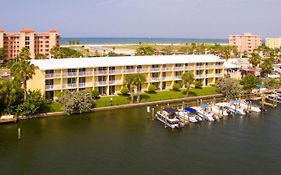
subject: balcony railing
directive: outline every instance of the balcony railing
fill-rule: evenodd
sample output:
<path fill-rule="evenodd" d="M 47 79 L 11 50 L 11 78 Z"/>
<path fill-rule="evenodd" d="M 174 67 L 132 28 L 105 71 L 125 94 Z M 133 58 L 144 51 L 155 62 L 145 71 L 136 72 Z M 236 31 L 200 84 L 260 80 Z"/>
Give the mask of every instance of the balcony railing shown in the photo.
<path fill-rule="evenodd" d="M 160 70 L 160 68 L 151 68 L 150 71 L 153 72 L 159 72 Z"/>
<path fill-rule="evenodd" d="M 66 88 L 77 88 L 77 84 L 75 83 L 69 83 L 64 86 Z"/>
<path fill-rule="evenodd" d="M 61 76 L 61 74 L 59 73 L 48 73 L 50 74 L 45 74 L 45 78 L 60 78 Z"/>
<path fill-rule="evenodd" d="M 135 69 L 126 69 L 125 68 L 124 73 L 131 73 L 135 72 Z"/>
<path fill-rule="evenodd" d="M 94 83 L 96 84 L 94 85 L 99 86 L 103 86 L 107 85 L 107 81 L 99 81 Z"/>
<path fill-rule="evenodd" d="M 183 67 L 175 67 L 174 70 L 183 70 Z"/>
<path fill-rule="evenodd" d="M 94 74 L 101 75 L 107 75 L 108 71 L 107 73 L 107 70 L 99 70 L 94 72 L 96 73 Z"/>
<path fill-rule="evenodd" d="M 156 82 L 159 81 L 159 77 L 153 77 L 149 80 L 152 82 Z"/>
<path fill-rule="evenodd" d="M 175 75 L 174 80 L 181 80 L 183 78 L 180 76 L 176 76 Z"/>
<path fill-rule="evenodd" d="M 215 65 L 215 68 L 220 69 L 224 68 L 223 67 L 223 65 Z"/>
<path fill-rule="evenodd" d="M 61 89 L 61 85 L 45 85 L 45 90 L 60 90 Z"/>
<path fill-rule="evenodd" d="M 109 70 L 109 74 L 121 74 L 122 72 L 122 70 Z"/>
<path fill-rule="evenodd" d="M 62 76 L 67 77 L 76 77 L 77 76 L 77 72 L 67 72 L 62 74 L 64 75 Z"/>
<path fill-rule="evenodd" d="M 162 81 L 172 81 L 174 79 L 171 77 L 162 77 Z"/>
<path fill-rule="evenodd" d="M 81 71 L 83 72 L 79 72 L 79 76 L 92 76 L 93 74 L 93 72 L 88 71 L 90 72 L 86 71 Z"/>
<path fill-rule="evenodd" d="M 202 74 L 198 75 L 196 75 L 196 78 L 204 78 L 204 75 Z"/>
<path fill-rule="evenodd" d="M 204 69 L 204 66 L 196 66 L 196 69 Z"/>
<path fill-rule="evenodd" d="M 109 83 L 111 85 L 118 85 L 123 84 L 123 81 L 119 80 L 110 80 Z"/>
<path fill-rule="evenodd" d="M 140 72 L 138 73 L 143 72 L 149 72 L 149 69 L 137 69 L 137 72 Z"/>
<path fill-rule="evenodd" d="M 186 66 L 185 69 L 188 70 L 193 70 L 195 68 L 192 66 Z"/>
<path fill-rule="evenodd" d="M 209 65 L 204 67 L 207 69 L 214 69 L 214 66 L 213 65 Z"/>
<path fill-rule="evenodd" d="M 220 73 L 216 73 L 215 76 L 218 77 L 222 77 L 224 75 Z"/>
<path fill-rule="evenodd" d="M 173 68 L 171 67 L 164 67 L 163 66 L 162 71 L 173 71 Z"/>
<path fill-rule="evenodd" d="M 212 74 L 207 74 L 206 77 L 214 77 L 216 75 Z"/>

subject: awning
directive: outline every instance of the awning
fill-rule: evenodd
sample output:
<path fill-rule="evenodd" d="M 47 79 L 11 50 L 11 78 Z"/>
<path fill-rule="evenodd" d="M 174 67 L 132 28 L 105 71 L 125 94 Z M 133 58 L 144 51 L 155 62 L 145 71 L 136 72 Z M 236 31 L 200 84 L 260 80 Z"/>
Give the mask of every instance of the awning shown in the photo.
<path fill-rule="evenodd" d="M 187 107 L 183 109 L 186 110 L 184 111 L 195 113 L 193 112 L 198 112 L 193 108 Z"/>
<path fill-rule="evenodd" d="M 208 108 L 210 106 L 207 104 L 201 104 L 200 106 L 203 108 Z"/>

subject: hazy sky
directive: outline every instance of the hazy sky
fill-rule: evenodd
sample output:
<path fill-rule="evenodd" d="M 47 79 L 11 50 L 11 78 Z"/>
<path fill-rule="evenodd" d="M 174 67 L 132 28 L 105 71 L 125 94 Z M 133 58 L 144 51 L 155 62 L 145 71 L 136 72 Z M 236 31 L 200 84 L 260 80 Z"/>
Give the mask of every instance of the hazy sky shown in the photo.
<path fill-rule="evenodd" d="M 15 32 L 25 27 L 32 28 L 38 31 L 46 31 L 50 28 L 56 28 L 64 38 L 70 36 L 77 37 L 174 37 L 197 38 L 225 38 L 230 34 L 237 34 L 245 32 L 249 32 L 259 34 L 263 37 L 276 36 L 281 36 L 281 0 L 1 0 L 0 13 L 0 27 L 6 31 Z"/>

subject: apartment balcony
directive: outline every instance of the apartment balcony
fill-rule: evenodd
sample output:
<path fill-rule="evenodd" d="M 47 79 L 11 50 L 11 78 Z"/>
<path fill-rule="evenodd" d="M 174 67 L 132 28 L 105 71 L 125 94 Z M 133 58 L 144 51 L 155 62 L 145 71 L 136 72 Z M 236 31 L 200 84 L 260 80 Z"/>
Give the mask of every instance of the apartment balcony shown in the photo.
<path fill-rule="evenodd" d="M 205 69 L 212 69 L 216 68 L 212 65 L 207 65 L 209 66 L 205 66 Z"/>
<path fill-rule="evenodd" d="M 175 75 L 174 80 L 182 80 L 182 77 L 180 76 L 176 76 Z"/>
<path fill-rule="evenodd" d="M 204 78 L 204 75 L 202 74 L 198 75 L 196 75 L 197 80 L 199 78 Z"/>
<path fill-rule="evenodd" d="M 60 78 L 61 76 L 61 74 L 59 73 L 51 73 L 49 74 L 45 74 L 45 78 L 47 79 L 54 78 Z"/>
<path fill-rule="evenodd" d="M 159 77 L 152 77 L 151 79 L 150 77 L 150 82 L 159 82 L 160 81 Z"/>
<path fill-rule="evenodd" d="M 67 83 L 69 84 L 65 84 L 63 87 L 66 89 L 73 89 L 77 88 L 77 84 L 75 83 Z"/>
<path fill-rule="evenodd" d="M 57 90 L 61 90 L 62 86 L 60 85 L 45 85 L 45 90 L 48 91 Z"/>
<path fill-rule="evenodd" d="M 123 71 L 121 70 L 109 70 L 109 74 L 122 74 Z"/>
<path fill-rule="evenodd" d="M 106 70 L 99 70 L 94 72 L 96 73 L 94 74 L 99 75 L 107 75 L 108 73 L 108 71 Z"/>
<path fill-rule="evenodd" d="M 194 66 L 187 66 L 186 65 L 185 70 L 194 70 Z"/>
<path fill-rule="evenodd" d="M 162 77 L 162 81 L 173 81 L 173 78 L 171 77 Z"/>
<path fill-rule="evenodd" d="M 79 76 L 93 76 L 93 72 L 89 71 L 82 71 L 84 72 L 79 72 Z"/>
<path fill-rule="evenodd" d="M 180 70 L 184 70 L 183 67 L 174 67 L 175 72 L 176 71 Z"/>
<path fill-rule="evenodd" d="M 77 77 L 77 72 L 66 72 L 68 73 L 63 73 L 63 76 L 66 77 Z"/>
<path fill-rule="evenodd" d="M 125 68 L 124 73 L 134 73 L 135 71 L 135 69 L 126 69 Z"/>
<path fill-rule="evenodd" d="M 215 65 L 215 68 L 218 69 L 223 69 L 223 65 Z"/>
<path fill-rule="evenodd" d="M 205 66 L 196 66 L 197 71 L 199 69 L 205 69 Z"/>
<path fill-rule="evenodd" d="M 216 72 L 215 77 L 223 77 L 223 74 L 219 73 L 217 73 Z"/>
<path fill-rule="evenodd" d="M 173 71 L 173 68 L 171 67 L 164 67 L 163 66 L 162 71 Z"/>
<path fill-rule="evenodd" d="M 93 87 L 93 84 L 92 83 L 88 83 L 82 82 L 84 83 L 79 83 L 79 88 L 82 88 Z"/>
<path fill-rule="evenodd" d="M 95 86 L 107 86 L 108 85 L 107 81 L 97 81 L 99 82 L 95 82 Z"/>
<path fill-rule="evenodd" d="M 142 73 L 149 72 L 149 69 L 137 69 L 137 71 L 138 73 Z"/>
<path fill-rule="evenodd" d="M 207 79 L 208 78 L 213 77 L 215 77 L 215 74 L 206 74 Z"/>
<path fill-rule="evenodd" d="M 160 68 L 152 68 L 151 67 L 150 72 L 159 72 L 160 70 Z"/>
<path fill-rule="evenodd" d="M 123 83 L 123 81 L 121 80 L 110 80 L 109 83 L 109 85 L 122 85 Z"/>

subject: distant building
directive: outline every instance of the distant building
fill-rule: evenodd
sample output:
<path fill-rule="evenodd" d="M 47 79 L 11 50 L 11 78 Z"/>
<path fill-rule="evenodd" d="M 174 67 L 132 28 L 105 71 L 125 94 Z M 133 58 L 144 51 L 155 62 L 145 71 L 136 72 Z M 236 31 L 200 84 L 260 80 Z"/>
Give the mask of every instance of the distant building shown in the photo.
<path fill-rule="evenodd" d="M 6 68 L 0 68 L 0 77 L 1 79 L 10 80 L 11 76 L 11 70 Z"/>
<path fill-rule="evenodd" d="M 237 46 L 238 52 L 252 52 L 260 46 L 261 46 L 261 37 L 258 35 L 254 35 L 250 33 L 245 33 L 242 35 L 230 35 L 229 38 L 229 44 L 235 46 Z"/>
<path fill-rule="evenodd" d="M 270 48 L 272 49 L 281 48 L 281 37 L 277 38 L 266 38 L 265 45 Z"/>
<path fill-rule="evenodd" d="M 15 59 L 18 55 L 21 49 L 25 47 L 29 49 L 30 50 L 31 58 L 36 58 L 34 57 L 38 54 L 43 54 L 47 56 L 48 58 L 52 58 L 51 57 L 50 51 L 53 46 L 60 46 L 60 36 L 55 29 L 51 29 L 46 33 L 36 33 L 31 29 L 23 29 L 18 33 L 5 33 L 3 29 L 0 28 L 0 48 L 4 48 L 5 57 L 8 61 L 9 60 Z"/>

